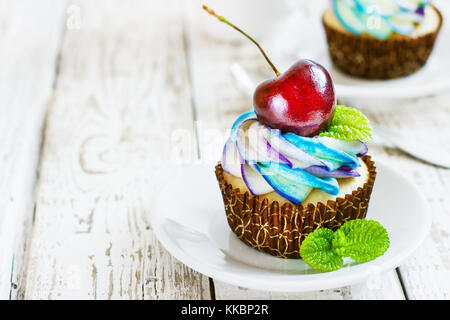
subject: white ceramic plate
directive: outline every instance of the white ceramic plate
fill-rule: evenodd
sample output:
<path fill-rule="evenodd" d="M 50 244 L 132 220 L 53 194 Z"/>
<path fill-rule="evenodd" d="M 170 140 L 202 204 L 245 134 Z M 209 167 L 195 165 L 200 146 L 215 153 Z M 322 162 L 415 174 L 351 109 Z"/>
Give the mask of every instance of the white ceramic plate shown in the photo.
<path fill-rule="evenodd" d="M 278 28 L 277 37 L 264 41 L 280 70 L 285 70 L 299 59 L 311 59 L 325 66 L 332 76 L 338 97 L 343 99 L 350 98 L 381 98 L 392 99 L 415 98 L 434 94 L 450 88 L 450 60 L 447 55 L 450 50 L 450 26 L 445 19 L 433 51 L 426 65 L 416 73 L 407 77 L 390 80 L 367 80 L 346 75 L 332 65 L 328 52 L 325 35 L 321 21 L 322 13 L 328 5 L 328 1 L 322 1 L 316 6 L 312 6 L 306 11 L 295 14 Z M 450 5 L 441 2 L 437 5 L 445 18 L 450 12 Z M 299 32 L 299 30 L 319 30 L 319 32 Z"/>
<path fill-rule="evenodd" d="M 358 264 L 349 259 L 344 260 L 344 267 L 337 271 L 324 273 L 314 271 L 300 259 L 281 259 L 259 252 L 243 243 L 231 231 L 227 223 L 220 192 L 212 166 L 195 166 L 183 170 L 181 174 L 174 176 L 159 193 L 151 219 L 152 227 L 157 237 L 164 247 L 177 259 L 193 269 L 215 279 L 235 285 L 254 289 L 290 292 L 310 291 L 334 288 L 356 283 L 364 280 L 371 274 L 396 267 L 418 247 L 428 232 L 431 221 L 426 201 L 415 185 L 402 175 L 384 164 L 377 162 L 377 176 L 367 218 L 379 221 L 388 231 L 391 242 L 390 249 L 382 256 L 365 264 Z"/>

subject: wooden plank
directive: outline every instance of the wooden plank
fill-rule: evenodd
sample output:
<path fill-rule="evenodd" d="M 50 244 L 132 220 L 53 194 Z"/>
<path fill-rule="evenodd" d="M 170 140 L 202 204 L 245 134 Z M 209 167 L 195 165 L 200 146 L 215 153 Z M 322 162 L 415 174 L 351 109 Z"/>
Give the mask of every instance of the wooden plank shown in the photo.
<path fill-rule="evenodd" d="M 24 260 L 27 237 L 31 227 L 34 205 L 34 190 L 38 166 L 43 125 L 47 105 L 51 96 L 61 35 L 64 27 L 65 1 L 10 1 L 0 2 L 0 58 L 2 69 L 0 76 L 0 163 L 0 241 L 1 245 L 0 256 L 0 299 L 16 298 L 23 279 L 25 269 Z"/>
<path fill-rule="evenodd" d="M 377 156 L 399 169 L 416 183 L 428 201 L 432 215 L 432 226 L 430 235 L 421 246 L 400 268 L 400 273 L 409 299 L 450 299 L 450 271 L 448 267 L 450 259 L 450 202 L 449 198 L 450 190 L 450 171 L 432 166 L 413 159 L 399 151 L 386 148 L 377 147 Z M 450 107 L 448 103 L 450 96 L 450 90 L 435 96 L 413 100 L 397 101 L 388 108 L 378 110 L 368 103 L 366 112 L 373 121 L 404 135 L 415 141 L 433 144 L 445 150 L 450 154 Z"/>
<path fill-rule="evenodd" d="M 86 298 L 99 299 L 209 299 L 210 295 L 208 279 L 174 260 L 158 243 L 149 224 L 149 216 L 154 195 L 158 188 L 171 173 L 168 161 L 171 151 L 171 136 L 177 130 L 193 133 L 192 111 L 183 42 L 179 1 L 133 1 L 132 5 L 125 1 L 83 1 L 74 2 L 81 15 L 81 29 L 68 30 L 64 39 L 60 71 L 56 89 L 55 100 L 50 109 L 43 153 L 33 238 L 31 245 L 25 296 L 33 299 Z M 186 153 L 182 158 L 195 157 L 195 148 L 193 154 Z"/>
<path fill-rule="evenodd" d="M 273 77 L 273 74 L 256 48 L 246 40 L 238 41 L 226 41 L 212 36 L 204 31 L 208 28 L 201 24 L 199 14 L 204 14 L 198 6 L 191 6 L 185 9 L 189 14 L 187 25 L 191 76 L 193 80 L 199 142 L 202 161 L 214 164 L 220 159 L 221 152 L 230 127 L 238 115 L 252 108 L 252 101 L 239 92 L 230 74 L 229 68 L 232 63 L 238 62 L 253 74 L 263 74 L 266 78 Z M 243 289 L 214 280 L 216 299 L 404 299 L 400 283 L 395 271 L 390 271 L 377 277 L 377 284 L 373 285 L 371 281 L 362 284 L 333 290 L 327 290 L 308 293 L 274 293 Z M 223 131 L 211 138 L 211 133 L 221 129 Z M 219 23 L 211 19 L 209 23 Z"/>

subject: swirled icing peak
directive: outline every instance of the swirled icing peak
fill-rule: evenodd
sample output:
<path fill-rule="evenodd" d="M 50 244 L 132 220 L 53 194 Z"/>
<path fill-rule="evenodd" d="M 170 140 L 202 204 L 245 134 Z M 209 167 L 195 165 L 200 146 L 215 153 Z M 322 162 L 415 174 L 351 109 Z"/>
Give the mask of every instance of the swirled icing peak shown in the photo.
<path fill-rule="evenodd" d="M 429 4 L 429 0 L 332 0 L 334 13 L 343 27 L 353 34 L 358 34 L 367 33 L 379 39 L 386 39 L 394 32 L 399 34 L 408 35 L 412 34 L 416 25 L 423 22 L 425 13 L 425 7 Z"/>
<path fill-rule="evenodd" d="M 234 176 L 242 178 L 252 194 L 261 195 L 274 191 L 296 204 L 302 202 L 315 187 L 335 196 L 340 192 L 337 178 L 357 177 L 359 174 L 356 169 L 360 166 L 358 157 L 365 155 L 368 151 L 365 143 L 358 141 L 345 141 L 327 137 L 303 137 L 290 132 L 284 133 L 277 129 L 273 129 L 259 122 L 255 113 L 251 111 L 241 115 L 232 126 L 230 137 L 224 147 L 222 162 L 222 167 L 228 173 Z"/>

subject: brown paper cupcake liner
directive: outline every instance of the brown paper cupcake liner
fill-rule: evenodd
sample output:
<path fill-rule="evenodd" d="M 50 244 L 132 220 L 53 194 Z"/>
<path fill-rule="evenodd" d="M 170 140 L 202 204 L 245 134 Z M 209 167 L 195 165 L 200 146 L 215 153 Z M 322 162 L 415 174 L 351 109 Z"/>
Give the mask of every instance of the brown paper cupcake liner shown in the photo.
<path fill-rule="evenodd" d="M 335 65 L 344 72 L 356 76 L 371 79 L 391 79 L 406 76 L 414 73 L 423 67 L 427 61 L 432 51 L 443 21 L 442 16 L 438 9 L 434 8 L 440 16 L 440 23 L 436 31 L 416 38 L 409 38 L 405 36 L 394 37 L 386 40 L 382 40 L 369 36 L 361 36 L 340 31 L 327 25 L 323 18 L 322 21 L 325 29 L 330 57 Z"/>
<path fill-rule="evenodd" d="M 310 203 L 305 206 L 301 204 L 296 205 L 287 201 L 283 205 L 276 201 L 271 202 L 263 196 L 254 196 L 247 192 L 241 192 L 239 188 L 235 188 L 225 180 L 220 162 L 216 167 L 215 171 L 223 198 L 227 218 L 230 228 L 243 242 L 260 251 L 282 258 L 300 258 L 300 246 L 304 238 L 311 232 L 319 228 L 324 227 L 335 230 L 347 221 L 355 219 L 364 219 L 366 215 L 370 197 L 376 176 L 376 169 L 369 155 L 361 159 L 366 163 L 369 173 L 368 181 L 361 187 L 342 198 L 338 198 L 334 201 L 330 199 L 326 204 L 322 203 L 315 205 Z"/>

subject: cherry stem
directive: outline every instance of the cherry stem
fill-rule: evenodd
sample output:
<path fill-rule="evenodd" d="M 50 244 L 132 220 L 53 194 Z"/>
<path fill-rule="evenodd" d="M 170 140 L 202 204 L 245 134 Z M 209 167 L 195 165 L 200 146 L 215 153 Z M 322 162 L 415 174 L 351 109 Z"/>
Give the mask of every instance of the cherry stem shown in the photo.
<path fill-rule="evenodd" d="M 235 26 L 235 25 L 231 23 L 222 16 L 220 16 L 217 14 L 211 9 L 205 5 L 201 7 L 207 12 L 222 22 L 230 26 L 245 36 L 252 42 L 256 45 L 262 54 L 277 76 L 278 76 L 282 75 L 280 73 L 270 60 L 264 51 L 258 43 L 250 36 L 239 28 Z"/>

